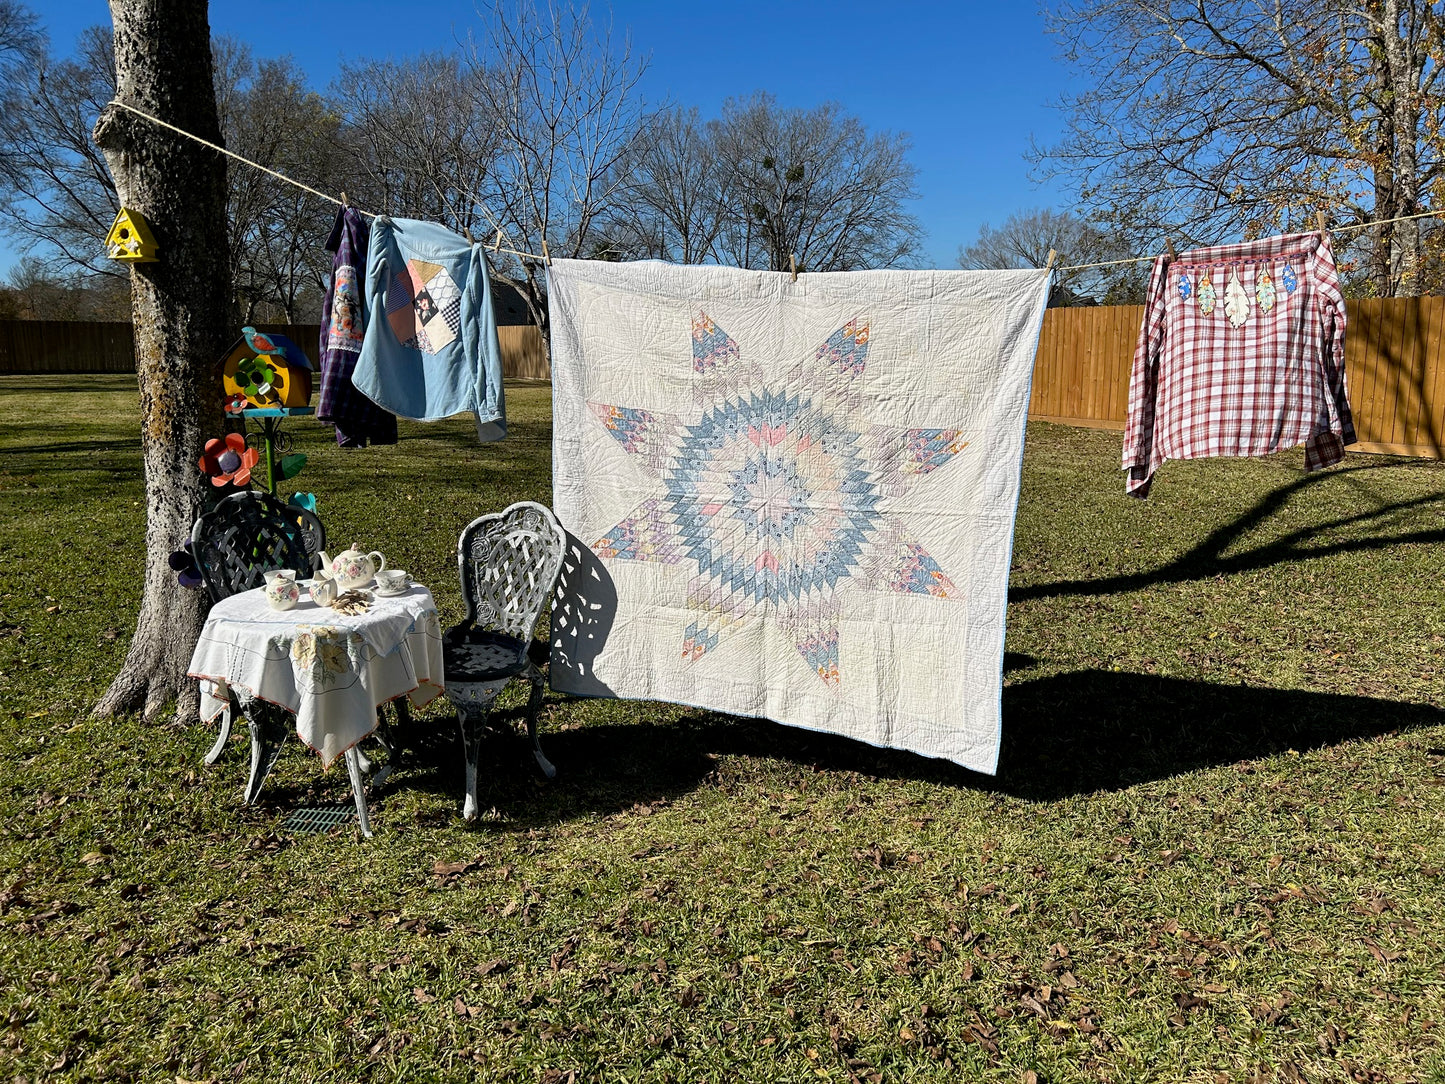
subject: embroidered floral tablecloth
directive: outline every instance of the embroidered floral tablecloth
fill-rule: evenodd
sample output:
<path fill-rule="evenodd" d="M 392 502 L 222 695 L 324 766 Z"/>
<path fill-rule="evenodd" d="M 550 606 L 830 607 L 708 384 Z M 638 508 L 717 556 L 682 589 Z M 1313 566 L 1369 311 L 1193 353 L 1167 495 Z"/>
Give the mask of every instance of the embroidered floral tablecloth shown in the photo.
<path fill-rule="evenodd" d="M 236 689 L 243 699 L 256 697 L 294 711 L 298 736 L 321 755 L 326 766 L 377 727 L 376 707 L 404 695 L 418 708 L 442 693 L 444 685 L 441 630 L 434 599 L 425 587 L 415 584 L 401 596 L 375 597 L 367 613 L 347 617 L 313 603 L 307 592 L 292 611 L 271 610 L 260 588 L 219 601 L 210 611 L 187 672 L 201 681 L 201 719 L 218 719 L 227 704 L 228 687 Z"/>

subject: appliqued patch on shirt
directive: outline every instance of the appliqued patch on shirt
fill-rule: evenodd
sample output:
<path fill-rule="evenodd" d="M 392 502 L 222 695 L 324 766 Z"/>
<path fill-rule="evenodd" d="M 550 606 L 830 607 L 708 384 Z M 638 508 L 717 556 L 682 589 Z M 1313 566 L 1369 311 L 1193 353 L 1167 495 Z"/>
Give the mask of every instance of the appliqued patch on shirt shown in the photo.
<path fill-rule="evenodd" d="M 1239 282 L 1237 269 L 1230 271 L 1230 277 L 1226 289 L 1224 311 L 1231 325 L 1236 328 L 1242 327 L 1249 317 L 1250 307 L 1248 295 Z"/>
<path fill-rule="evenodd" d="M 1192 290 L 1188 276 L 1186 273 L 1181 272 L 1178 276 L 1178 287 L 1181 299 L 1187 300 L 1191 295 Z"/>
<path fill-rule="evenodd" d="M 1281 280 L 1287 292 L 1291 293 L 1296 289 L 1298 284 L 1296 275 L 1291 265 L 1287 263 L 1284 268 L 1281 274 Z"/>
<path fill-rule="evenodd" d="M 1215 308 L 1217 297 L 1209 274 L 1206 270 L 1199 279 L 1197 294 L 1197 304 L 1200 312 L 1204 315 L 1211 315 Z"/>
<path fill-rule="evenodd" d="M 1257 278 L 1255 291 L 1257 304 L 1261 313 L 1268 313 L 1274 307 L 1277 297 L 1272 277 L 1267 270 L 1262 268 Z"/>
<path fill-rule="evenodd" d="M 427 354 L 436 354 L 458 338 L 459 331 L 460 289 L 443 266 L 426 261 L 410 259 L 402 271 L 393 275 L 386 292 L 387 319 L 396 337 L 403 347 L 418 349 Z"/>
<path fill-rule="evenodd" d="M 361 313 L 360 288 L 356 269 L 349 265 L 342 265 L 334 270 L 333 302 L 328 330 L 327 349 L 359 352 L 363 341 L 364 329 Z"/>

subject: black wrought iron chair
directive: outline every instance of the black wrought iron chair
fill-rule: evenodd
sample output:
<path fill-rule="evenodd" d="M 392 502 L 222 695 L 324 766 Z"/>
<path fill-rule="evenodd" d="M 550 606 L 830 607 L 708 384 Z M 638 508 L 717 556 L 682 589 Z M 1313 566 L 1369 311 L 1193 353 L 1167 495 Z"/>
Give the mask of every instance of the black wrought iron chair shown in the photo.
<path fill-rule="evenodd" d="M 325 544 L 325 530 L 317 515 L 307 510 L 286 504 L 267 493 L 246 490 L 224 497 L 212 510 L 200 516 L 193 526 L 189 545 L 212 603 L 262 585 L 267 571 L 290 568 L 300 577 L 312 577 Z M 239 708 L 246 716 L 252 733 L 252 769 L 244 801 L 251 803 L 274 764 L 288 730 L 289 711 L 257 700 L 241 706 L 233 692 L 222 716 L 218 738 L 203 760 L 208 765 L 213 764 L 224 750 L 230 736 L 235 713 Z"/>
<path fill-rule="evenodd" d="M 325 544 L 325 531 L 320 519 L 310 511 L 287 504 L 264 492 L 242 491 L 223 498 L 215 508 L 199 517 L 192 528 L 191 545 L 203 581 L 213 602 L 262 585 L 266 571 L 291 568 L 300 577 L 311 577 Z"/>
<path fill-rule="evenodd" d="M 519 675 L 531 682 L 527 724 L 534 757 L 547 778 L 555 777 L 555 769 L 542 752 L 537 735 L 537 718 L 543 695 L 543 677 L 529 655 L 535 625 L 553 590 L 560 571 L 566 536 L 550 509 L 534 502 L 518 502 L 498 513 L 479 517 L 466 526 L 459 539 L 458 558 L 462 590 L 467 606 L 467 618 L 444 635 L 445 694 L 457 710 L 466 759 L 464 816 L 470 821 L 478 815 L 477 776 L 480 742 L 493 704 L 509 682 Z"/>

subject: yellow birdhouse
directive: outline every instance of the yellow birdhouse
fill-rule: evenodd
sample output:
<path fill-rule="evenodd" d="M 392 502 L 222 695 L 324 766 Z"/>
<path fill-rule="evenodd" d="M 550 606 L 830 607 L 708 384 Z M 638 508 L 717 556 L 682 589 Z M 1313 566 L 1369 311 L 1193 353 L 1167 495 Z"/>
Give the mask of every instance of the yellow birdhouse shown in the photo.
<path fill-rule="evenodd" d="M 260 332 L 251 327 L 245 327 L 241 336 L 222 360 L 223 388 L 226 398 L 243 397 L 251 407 L 306 407 L 311 397 L 313 369 L 310 360 L 298 346 L 283 335 Z"/>
<path fill-rule="evenodd" d="M 147 223 L 140 213 L 123 208 L 118 214 L 106 237 L 107 256 L 112 259 L 133 263 L 154 262 L 158 260 L 158 247 Z"/>

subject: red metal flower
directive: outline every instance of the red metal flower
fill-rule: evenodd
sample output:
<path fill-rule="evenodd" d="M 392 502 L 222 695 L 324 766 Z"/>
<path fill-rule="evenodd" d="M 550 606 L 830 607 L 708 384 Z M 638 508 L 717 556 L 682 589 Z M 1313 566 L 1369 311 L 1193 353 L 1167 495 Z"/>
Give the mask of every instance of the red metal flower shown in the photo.
<path fill-rule="evenodd" d="M 240 486 L 249 484 L 252 469 L 259 463 L 259 452 L 246 446 L 245 438 L 240 433 L 229 433 L 222 439 L 213 438 L 206 443 L 203 454 L 199 461 L 200 470 L 210 478 L 212 484 L 217 487 L 230 483 Z"/>
<path fill-rule="evenodd" d="M 245 395 L 241 393 L 237 393 L 225 402 L 225 409 L 227 413 L 235 414 L 239 414 L 250 405 Z"/>

